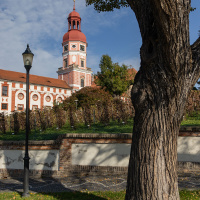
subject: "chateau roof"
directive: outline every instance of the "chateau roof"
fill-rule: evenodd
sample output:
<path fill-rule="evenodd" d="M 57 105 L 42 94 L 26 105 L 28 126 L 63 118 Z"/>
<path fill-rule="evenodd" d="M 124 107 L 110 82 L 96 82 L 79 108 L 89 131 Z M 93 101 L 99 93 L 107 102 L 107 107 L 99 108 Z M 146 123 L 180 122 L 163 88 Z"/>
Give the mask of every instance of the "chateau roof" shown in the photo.
<path fill-rule="evenodd" d="M 47 86 L 56 87 L 58 88 L 71 89 L 71 88 L 65 81 L 58 79 L 47 77 L 39 76 L 30 74 L 29 76 L 29 80 L 30 84 L 40 85 Z M 26 83 L 26 73 L 17 72 L 13 71 L 11 71 L 0 69 L 0 79 L 6 80 L 9 81 L 13 81 Z"/>

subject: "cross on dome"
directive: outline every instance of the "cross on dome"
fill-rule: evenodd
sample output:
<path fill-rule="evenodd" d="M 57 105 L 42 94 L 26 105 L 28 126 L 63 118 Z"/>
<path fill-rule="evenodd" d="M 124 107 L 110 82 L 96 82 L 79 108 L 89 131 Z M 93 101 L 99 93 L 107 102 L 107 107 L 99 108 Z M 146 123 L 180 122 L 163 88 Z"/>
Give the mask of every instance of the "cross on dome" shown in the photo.
<path fill-rule="evenodd" d="M 75 10 L 75 0 L 72 1 L 74 1 L 74 5 L 73 10 Z"/>

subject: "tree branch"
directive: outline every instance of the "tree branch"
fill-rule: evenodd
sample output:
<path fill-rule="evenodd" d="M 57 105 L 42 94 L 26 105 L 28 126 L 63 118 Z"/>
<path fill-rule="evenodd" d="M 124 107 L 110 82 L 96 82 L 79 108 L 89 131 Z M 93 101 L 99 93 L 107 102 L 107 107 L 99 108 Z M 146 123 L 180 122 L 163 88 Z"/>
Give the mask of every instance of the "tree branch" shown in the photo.
<path fill-rule="evenodd" d="M 191 45 L 192 55 L 192 69 L 191 71 L 193 75 L 192 76 L 192 84 L 194 85 L 196 83 L 200 76 L 200 37 Z"/>

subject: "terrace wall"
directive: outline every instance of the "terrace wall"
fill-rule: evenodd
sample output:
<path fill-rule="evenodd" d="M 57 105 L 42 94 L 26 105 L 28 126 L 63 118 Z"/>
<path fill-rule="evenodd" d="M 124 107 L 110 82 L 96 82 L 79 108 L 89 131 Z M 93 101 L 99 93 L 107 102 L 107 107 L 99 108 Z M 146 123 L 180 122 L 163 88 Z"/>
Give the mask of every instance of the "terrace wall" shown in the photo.
<path fill-rule="evenodd" d="M 115 173 L 116 174 L 126 174 L 128 169 L 129 156 L 132 139 L 132 134 L 68 134 L 59 136 L 57 140 L 41 141 L 29 141 L 30 170 L 30 176 L 39 177 L 45 176 L 64 177 L 74 175 L 84 175 L 91 174 L 98 175 Z M 193 127 L 193 131 L 191 128 L 181 128 L 178 141 L 178 170 L 193 170 L 200 171 L 200 131 L 197 127 Z M 23 176 L 23 161 L 25 145 L 25 141 L 0 141 L 0 178 Z"/>

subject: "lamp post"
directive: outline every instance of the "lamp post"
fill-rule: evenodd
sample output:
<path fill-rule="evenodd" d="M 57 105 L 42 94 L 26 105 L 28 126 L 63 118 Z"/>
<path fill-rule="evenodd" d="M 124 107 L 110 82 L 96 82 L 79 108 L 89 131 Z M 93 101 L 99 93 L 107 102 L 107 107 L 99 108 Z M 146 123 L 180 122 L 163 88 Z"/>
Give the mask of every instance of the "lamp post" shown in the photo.
<path fill-rule="evenodd" d="M 24 197 L 29 196 L 29 161 L 28 146 L 29 127 L 29 72 L 32 66 L 33 57 L 34 55 L 31 51 L 28 44 L 27 43 L 27 47 L 24 53 L 22 53 L 23 56 L 24 66 L 26 70 L 26 132 L 25 149 L 24 166 L 24 190 L 22 196 Z"/>

